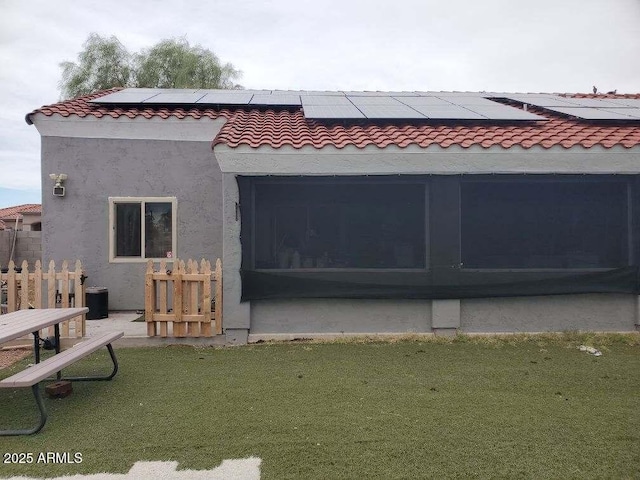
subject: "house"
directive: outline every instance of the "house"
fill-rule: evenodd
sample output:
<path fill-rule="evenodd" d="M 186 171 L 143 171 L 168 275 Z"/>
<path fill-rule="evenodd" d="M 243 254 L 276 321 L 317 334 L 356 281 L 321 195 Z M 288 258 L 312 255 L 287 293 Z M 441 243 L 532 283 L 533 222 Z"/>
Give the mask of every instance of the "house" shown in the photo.
<path fill-rule="evenodd" d="M 0 267 L 5 268 L 11 259 L 17 264 L 21 264 L 24 259 L 31 264 L 41 259 L 41 214 L 42 210 L 40 204 L 24 204 L 0 209 Z"/>
<path fill-rule="evenodd" d="M 40 204 L 24 204 L 23 205 L 11 206 L 13 207 L 0 208 L 0 230 L 13 229 L 19 231 L 41 231 L 41 217 L 42 209 Z"/>
<path fill-rule="evenodd" d="M 390 332 L 527 332 L 573 330 L 632 331 L 639 322 L 640 194 L 640 95 L 537 94 L 428 92 L 348 92 L 115 89 L 39 108 L 26 116 L 42 135 L 42 173 L 45 186 L 51 175 L 66 174 L 64 197 L 45 194 L 43 259 L 81 258 L 91 284 L 109 287 L 110 309 L 137 309 L 143 305 L 143 263 L 148 258 L 222 258 L 224 271 L 224 325 L 227 339 L 240 343 L 262 336 Z"/>

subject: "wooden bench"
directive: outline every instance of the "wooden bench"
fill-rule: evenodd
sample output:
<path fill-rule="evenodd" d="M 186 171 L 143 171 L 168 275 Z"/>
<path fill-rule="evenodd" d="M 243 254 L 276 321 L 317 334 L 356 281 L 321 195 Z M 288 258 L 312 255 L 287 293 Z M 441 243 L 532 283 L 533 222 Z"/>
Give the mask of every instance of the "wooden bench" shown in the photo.
<path fill-rule="evenodd" d="M 0 430 L 0 435 L 20 435 L 36 433 L 43 427 L 46 422 L 47 416 L 38 383 L 56 373 L 58 379 L 77 381 L 93 381 L 110 380 L 115 376 L 118 370 L 118 364 L 111 343 L 123 336 L 124 332 L 112 332 L 88 339 L 64 351 L 50 357 L 43 361 L 0 381 L 0 388 L 16 388 L 31 387 L 40 413 L 40 423 L 31 429 L 11 430 Z M 62 369 L 98 350 L 103 346 L 107 346 L 113 365 L 113 370 L 109 375 L 103 376 L 79 377 L 63 377 L 59 374 Z"/>

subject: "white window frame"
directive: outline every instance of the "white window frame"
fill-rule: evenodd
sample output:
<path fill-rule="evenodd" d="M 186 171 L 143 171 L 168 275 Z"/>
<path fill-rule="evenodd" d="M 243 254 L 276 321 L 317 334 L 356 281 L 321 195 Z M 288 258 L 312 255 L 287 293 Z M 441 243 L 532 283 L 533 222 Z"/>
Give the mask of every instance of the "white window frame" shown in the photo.
<path fill-rule="evenodd" d="M 142 263 L 150 260 L 165 260 L 171 263 L 177 256 L 177 197 L 109 197 L 109 263 Z M 145 217 L 144 212 L 146 203 L 171 203 L 172 207 L 172 258 L 148 258 L 144 256 L 145 237 Z M 142 255 L 139 257 L 120 257 L 116 256 L 116 240 L 115 242 L 116 229 L 115 206 L 120 203 L 136 203 L 140 204 L 141 210 L 141 251 Z"/>

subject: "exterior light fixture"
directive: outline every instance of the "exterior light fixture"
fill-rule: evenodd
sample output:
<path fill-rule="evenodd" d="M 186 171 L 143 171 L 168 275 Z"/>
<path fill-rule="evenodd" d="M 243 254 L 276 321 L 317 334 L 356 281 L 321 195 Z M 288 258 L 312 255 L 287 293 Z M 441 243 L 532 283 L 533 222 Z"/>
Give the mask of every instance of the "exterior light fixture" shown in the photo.
<path fill-rule="evenodd" d="M 53 189 L 53 196 L 64 197 L 65 193 L 64 181 L 68 178 L 67 174 L 50 174 L 49 176 L 55 183 Z"/>

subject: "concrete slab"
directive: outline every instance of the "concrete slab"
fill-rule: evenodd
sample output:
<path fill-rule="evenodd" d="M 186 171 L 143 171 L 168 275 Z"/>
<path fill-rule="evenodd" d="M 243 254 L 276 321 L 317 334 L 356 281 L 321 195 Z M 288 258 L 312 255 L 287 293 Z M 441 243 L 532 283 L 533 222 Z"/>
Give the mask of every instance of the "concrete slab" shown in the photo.
<path fill-rule="evenodd" d="M 124 331 L 124 336 L 115 342 L 114 345 L 123 347 L 178 345 L 222 346 L 226 344 L 226 339 L 225 335 L 218 335 L 213 337 L 199 338 L 147 337 L 147 322 L 134 322 L 142 315 L 132 311 L 110 311 L 107 318 L 103 319 L 91 320 L 86 320 L 86 337 L 89 338 L 106 333 L 117 331 Z"/>

